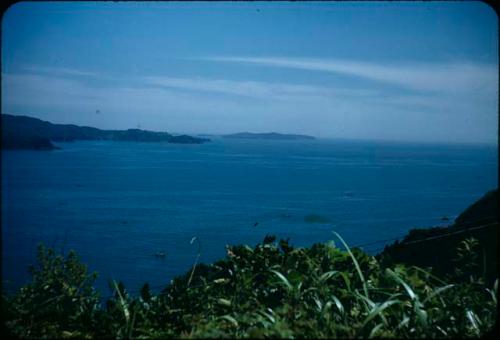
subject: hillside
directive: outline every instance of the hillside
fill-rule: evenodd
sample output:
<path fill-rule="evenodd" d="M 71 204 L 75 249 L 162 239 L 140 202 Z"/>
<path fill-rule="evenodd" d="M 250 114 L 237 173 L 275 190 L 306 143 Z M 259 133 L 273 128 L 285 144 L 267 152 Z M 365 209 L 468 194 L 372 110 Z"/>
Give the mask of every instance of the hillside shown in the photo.
<path fill-rule="evenodd" d="M 174 136 L 166 132 L 156 132 L 138 129 L 118 130 L 103 130 L 92 127 L 80 126 L 69 124 L 55 124 L 35 118 L 24 116 L 18 116 L 6 114 L 1 114 L 1 121 L 2 143 L 2 149 L 32 149 L 47 150 L 56 148 L 51 142 L 67 142 L 79 140 L 104 140 L 150 142 L 161 142 L 191 144 L 199 144 L 210 140 L 209 139 L 193 137 L 185 135 L 179 136 Z"/>
<path fill-rule="evenodd" d="M 499 234 L 498 197 L 498 188 L 487 193 L 458 216 L 453 224 L 447 227 L 439 227 L 424 229 L 413 229 L 400 241 L 386 247 L 377 257 L 389 266 L 395 263 L 402 263 L 424 267 L 432 267 L 434 273 L 441 275 L 449 272 L 449 268 L 453 266 L 456 257 L 453 250 L 465 239 L 473 237 L 479 241 L 478 246 L 479 255 L 482 259 L 482 263 L 477 272 L 486 273 L 486 278 L 491 282 L 498 277 L 498 238 Z"/>

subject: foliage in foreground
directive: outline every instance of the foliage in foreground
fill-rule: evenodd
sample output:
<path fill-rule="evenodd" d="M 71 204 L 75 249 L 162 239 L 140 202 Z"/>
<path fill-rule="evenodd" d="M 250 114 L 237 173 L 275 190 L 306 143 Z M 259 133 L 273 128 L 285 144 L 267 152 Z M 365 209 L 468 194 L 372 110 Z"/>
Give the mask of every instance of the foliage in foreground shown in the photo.
<path fill-rule="evenodd" d="M 317 244 L 307 248 L 294 248 L 285 240 L 276 241 L 274 237 L 269 236 L 253 249 L 245 245 L 227 246 L 227 258 L 210 265 L 196 265 L 183 276 L 175 279 L 159 294 L 151 293 L 146 283 L 139 297 L 131 297 L 121 284 L 113 283 L 115 295 L 100 306 L 98 294 L 92 286 L 96 274 L 89 274 L 72 251 L 65 257 L 41 246 L 38 255 L 39 265 L 32 269 L 33 281 L 11 297 L 3 297 L 2 313 L 9 334 L 21 337 L 149 337 L 283 337 L 288 338 L 379 337 L 478 337 L 493 329 L 496 321 L 497 281 L 493 287 L 487 287 L 475 273 L 474 240 L 464 240 L 457 252 L 457 268 L 449 272 L 455 273 L 457 280 L 450 276 L 444 281 L 419 268 L 400 265 L 383 269 L 375 258 L 357 249 L 340 250 L 333 243 Z"/>

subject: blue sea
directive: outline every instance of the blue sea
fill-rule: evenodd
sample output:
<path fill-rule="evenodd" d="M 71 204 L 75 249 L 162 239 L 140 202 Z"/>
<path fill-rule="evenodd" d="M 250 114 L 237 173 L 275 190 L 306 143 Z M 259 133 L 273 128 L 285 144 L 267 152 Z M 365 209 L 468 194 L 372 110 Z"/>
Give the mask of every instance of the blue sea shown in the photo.
<path fill-rule="evenodd" d="M 437 226 L 449 223 L 462 211 L 486 192 L 497 187 L 497 146 L 429 145 L 325 140 L 303 141 L 277 141 L 215 139 L 209 143 L 198 145 L 96 141 L 60 143 L 61 151 L 2 151 L 2 273 L 5 290 L 10 291 L 29 280 L 28 266 L 35 261 L 37 243 L 42 242 L 61 251 L 76 250 L 91 271 L 100 272 L 96 285 L 104 296 L 111 293 L 108 283 L 109 279 L 121 280 L 131 293 L 136 293 L 146 281 L 157 291 L 175 277 L 188 271 L 201 250 L 200 262 L 208 263 L 225 257 L 227 244 L 257 244 L 268 234 L 290 239 L 292 246 L 304 246 L 336 239 L 331 231 L 337 231 L 352 246 L 401 237 L 411 228 Z M 389 241 L 362 247 L 374 254 Z M 154 256 L 158 252 L 166 252 L 164 258 Z M 444 216 L 451 218 L 449 222 L 441 220 Z"/>

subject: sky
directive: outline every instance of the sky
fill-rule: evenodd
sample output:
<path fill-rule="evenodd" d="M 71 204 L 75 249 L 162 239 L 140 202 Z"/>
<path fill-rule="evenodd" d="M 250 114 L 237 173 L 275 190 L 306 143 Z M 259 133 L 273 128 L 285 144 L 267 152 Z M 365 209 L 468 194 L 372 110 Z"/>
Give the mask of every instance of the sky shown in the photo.
<path fill-rule="evenodd" d="M 204 134 L 223 134 L 243 131 L 297 133 L 326 138 L 424 142 L 498 144 L 498 19 L 493 9 L 481 2 L 217 2 L 157 2 L 145 3 L 123 2 L 20 2 L 11 6 L 2 18 L 2 113 L 27 115 L 57 123 L 70 123 L 108 129 L 137 128 L 175 133 Z"/>

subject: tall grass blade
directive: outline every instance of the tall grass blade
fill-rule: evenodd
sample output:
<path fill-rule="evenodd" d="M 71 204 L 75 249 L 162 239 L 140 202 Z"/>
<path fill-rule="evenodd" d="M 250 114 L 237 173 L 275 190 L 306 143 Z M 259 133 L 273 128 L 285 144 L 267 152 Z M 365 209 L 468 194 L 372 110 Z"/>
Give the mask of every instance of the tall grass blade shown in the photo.
<path fill-rule="evenodd" d="M 428 317 L 427 313 L 423 308 L 422 310 L 421 305 L 419 301 L 415 301 L 414 304 L 414 310 L 418 317 L 419 322 L 426 328 L 428 325 Z"/>
<path fill-rule="evenodd" d="M 224 315 L 220 317 L 219 318 L 227 321 L 234 325 L 234 326 L 238 327 L 239 324 L 238 321 L 231 316 L 229 315 Z"/>
<path fill-rule="evenodd" d="M 428 301 L 437 296 L 443 292 L 449 289 L 454 287 L 455 285 L 453 284 L 449 284 L 449 285 L 442 287 L 439 288 L 435 290 L 426 298 L 421 302 L 424 304 Z"/>
<path fill-rule="evenodd" d="M 263 316 L 265 317 L 273 324 L 275 323 L 275 319 L 271 314 L 267 313 L 264 311 L 259 311 L 258 313 Z"/>
<path fill-rule="evenodd" d="M 321 302 L 318 298 L 314 298 L 314 301 L 316 305 L 319 312 L 321 312 L 323 308 L 323 306 Z"/>
<path fill-rule="evenodd" d="M 132 322 L 131 320 L 128 334 L 128 338 L 130 339 L 132 338 L 132 334 L 136 318 L 137 310 L 138 309 L 134 309 L 134 311 L 132 315 Z"/>
<path fill-rule="evenodd" d="M 467 310 L 466 313 L 467 319 L 469 320 L 472 327 L 476 335 L 476 336 L 480 336 L 480 331 L 478 323 L 478 319 L 474 312 L 470 310 Z"/>
<path fill-rule="evenodd" d="M 324 273 L 319 277 L 319 281 L 322 283 L 325 282 L 332 277 L 341 272 L 335 270 L 333 271 L 329 271 Z"/>
<path fill-rule="evenodd" d="M 380 329 L 381 328 L 384 326 L 384 323 L 380 323 L 376 325 L 372 330 L 369 335 L 369 338 L 373 338 L 377 333 Z"/>
<path fill-rule="evenodd" d="M 414 270 L 418 271 L 435 280 L 444 285 L 445 285 L 449 284 L 436 276 L 425 270 L 416 266 L 411 266 L 410 268 Z"/>
<path fill-rule="evenodd" d="M 422 302 L 419 301 L 419 297 L 415 293 L 412 288 L 393 271 L 389 268 L 385 270 L 389 275 L 402 285 L 411 299 L 413 303 L 413 307 L 414 311 L 417 316 L 420 323 L 425 329 L 428 324 L 428 315 L 426 311 L 422 308 L 423 306 Z"/>
<path fill-rule="evenodd" d="M 397 329 L 399 329 L 405 326 L 409 323 L 410 319 L 408 316 L 404 315 L 404 317 L 402 321 L 400 322 L 396 328 Z"/>
<path fill-rule="evenodd" d="M 332 295 L 332 298 L 337 308 L 341 314 L 342 315 L 343 315 L 345 310 L 344 311 L 344 307 L 340 300 L 334 295 Z"/>
<path fill-rule="evenodd" d="M 217 300 L 218 304 L 226 306 L 231 306 L 231 301 L 223 298 L 220 298 Z"/>
<path fill-rule="evenodd" d="M 362 325 L 362 327 L 363 327 L 374 318 L 378 316 L 382 316 L 381 317 L 384 322 L 384 324 L 388 324 L 386 319 L 383 315 L 382 312 L 387 308 L 395 304 L 403 303 L 401 301 L 397 300 L 389 300 L 377 306 L 375 306 L 364 321 Z"/>
<path fill-rule="evenodd" d="M 189 278 L 187 283 L 187 287 L 189 287 L 193 277 L 199 258 L 201 254 L 201 244 L 197 238 L 198 237 L 193 237 L 190 242 L 191 245 L 196 240 L 198 243 L 198 252 Z"/>
<path fill-rule="evenodd" d="M 346 249 L 348 253 L 352 259 L 355 266 L 357 272 L 363 285 L 363 289 L 366 297 L 369 298 L 369 296 L 367 284 L 365 279 L 358 262 L 354 256 L 346 242 L 343 239 L 337 232 L 333 231 L 333 233 L 342 243 Z"/>
<path fill-rule="evenodd" d="M 495 306 L 497 303 L 498 286 L 498 279 L 496 279 L 494 284 L 492 292 L 491 291 L 493 302 L 494 300 Z"/>
<path fill-rule="evenodd" d="M 372 301 L 372 300 L 361 294 L 357 291 L 356 292 L 355 290 L 354 295 L 359 298 L 364 302 L 367 307 L 368 312 L 372 310 L 372 309 L 376 307 L 376 303 Z"/>
<path fill-rule="evenodd" d="M 118 286 L 115 280 L 112 281 L 112 282 L 119 297 L 120 305 L 124 315 L 127 325 L 129 324 L 130 320 L 130 314 L 126 301 L 122 295 Z"/>
<path fill-rule="evenodd" d="M 387 273 L 403 286 L 406 291 L 412 300 L 414 300 L 418 297 L 416 295 L 409 285 L 400 278 L 395 272 L 388 268 L 386 270 Z"/>
<path fill-rule="evenodd" d="M 293 287 L 285 276 L 279 272 L 274 270 L 269 270 L 273 273 L 283 282 L 289 291 L 292 291 L 293 289 Z"/>

